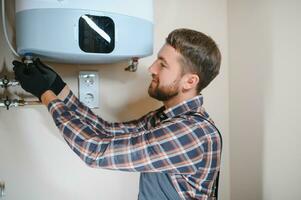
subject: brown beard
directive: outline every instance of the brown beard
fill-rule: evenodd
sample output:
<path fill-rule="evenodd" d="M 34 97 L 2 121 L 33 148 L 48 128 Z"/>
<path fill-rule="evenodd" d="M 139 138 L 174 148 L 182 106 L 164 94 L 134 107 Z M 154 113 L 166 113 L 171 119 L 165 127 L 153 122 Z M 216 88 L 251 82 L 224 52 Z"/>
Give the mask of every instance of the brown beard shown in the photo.
<path fill-rule="evenodd" d="M 157 79 L 156 84 L 154 87 L 151 83 L 148 89 L 148 93 L 150 97 L 154 98 L 160 101 L 165 101 L 169 100 L 174 97 L 178 95 L 179 93 L 179 79 L 176 79 L 172 84 L 165 86 L 160 86 L 160 83 Z"/>

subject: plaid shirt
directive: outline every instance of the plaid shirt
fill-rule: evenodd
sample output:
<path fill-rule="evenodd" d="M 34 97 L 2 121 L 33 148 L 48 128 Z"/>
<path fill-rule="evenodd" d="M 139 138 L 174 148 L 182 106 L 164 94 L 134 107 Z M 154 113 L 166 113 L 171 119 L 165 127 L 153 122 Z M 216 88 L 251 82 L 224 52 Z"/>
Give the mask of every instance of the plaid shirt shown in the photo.
<path fill-rule="evenodd" d="M 204 98 L 200 95 L 195 97 L 172 108 L 164 110 L 164 107 L 149 113 L 137 120 L 119 123 L 110 123 L 95 115 L 89 108 L 82 104 L 70 89 L 69 93 L 63 101 L 58 99 L 49 103 L 48 108 L 53 118 L 56 125 L 61 131 L 65 140 L 74 152 L 88 165 L 92 167 L 99 167 L 109 169 L 136 172 L 146 172 L 169 173 L 172 183 L 179 195 L 181 199 L 197 199 L 204 200 L 211 199 L 213 185 L 220 167 L 221 139 L 216 129 L 210 123 L 202 118 L 205 118 L 213 123 L 202 106 Z"/>

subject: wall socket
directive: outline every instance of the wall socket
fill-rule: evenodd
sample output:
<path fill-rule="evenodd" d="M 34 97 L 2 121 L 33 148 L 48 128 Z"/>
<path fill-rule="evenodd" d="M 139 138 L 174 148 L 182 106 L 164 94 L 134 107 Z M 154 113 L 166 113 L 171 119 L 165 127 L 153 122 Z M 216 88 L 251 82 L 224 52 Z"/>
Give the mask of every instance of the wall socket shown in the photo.
<path fill-rule="evenodd" d="M 79 100 L 83 103 L 90 108 L 98 108 L 99 106 L 99 75 L 97 71 L 80 71 L 79 74 Z"/>

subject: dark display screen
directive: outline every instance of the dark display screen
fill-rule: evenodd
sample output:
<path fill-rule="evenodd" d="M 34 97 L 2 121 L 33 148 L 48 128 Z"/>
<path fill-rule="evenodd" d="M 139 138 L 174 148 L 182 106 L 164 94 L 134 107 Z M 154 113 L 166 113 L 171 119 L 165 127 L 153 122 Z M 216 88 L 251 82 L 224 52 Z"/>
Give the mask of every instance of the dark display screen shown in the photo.
<path fill-rule="evenodd" d="M 113 20 L 111 18 L 102 16 L 84 15 L 79 19 L 79 45 L 81 49 L 82 50 L 86 52 L 93 53 L 110 53 L 114 50 L 115 44 L 115 29 Z"/>

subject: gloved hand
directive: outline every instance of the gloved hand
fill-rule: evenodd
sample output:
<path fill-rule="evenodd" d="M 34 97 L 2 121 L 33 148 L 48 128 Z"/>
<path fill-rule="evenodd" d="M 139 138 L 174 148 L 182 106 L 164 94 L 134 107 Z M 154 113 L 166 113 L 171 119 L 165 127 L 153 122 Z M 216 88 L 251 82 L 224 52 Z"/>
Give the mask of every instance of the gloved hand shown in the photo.
<path fill-rule="evenodd" d="M 38 58 L 32 63 L 30 63 L 27 67 L 24 63 L 17 61 L 13 61 L 14 68 L 13 69 L 15 73 L 15 78 L 19 81 L 22 88 L 26 91 L 33 94 L 34 95 L 40 99 L 41 99 L 41 95 L 46 91 L 48 90 L 52 90 L 57 96 L 65 86 L 66 84 L 56 72 L 49 67 L 44 64 Z"/>
<path fill-rule="evenodd" d="M 66 84 L 62 79 L 54 70 L 43 63 L 41 62 L 39 58 L 37 58 L 34 62 L 34 63 L 36 66 L 41 72 L 48 81 L 48 82 L 52 84 L 50 84 L 50 88 L 47 89 L 54 91 L 54 94 L 58 95 L 62 90 L 65 86 Z"/>

